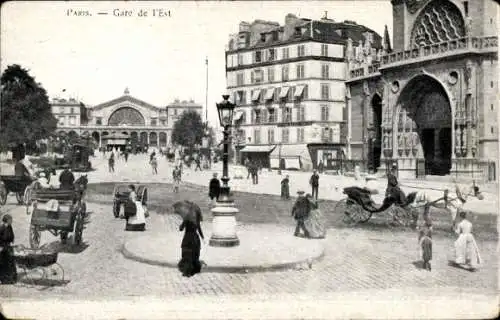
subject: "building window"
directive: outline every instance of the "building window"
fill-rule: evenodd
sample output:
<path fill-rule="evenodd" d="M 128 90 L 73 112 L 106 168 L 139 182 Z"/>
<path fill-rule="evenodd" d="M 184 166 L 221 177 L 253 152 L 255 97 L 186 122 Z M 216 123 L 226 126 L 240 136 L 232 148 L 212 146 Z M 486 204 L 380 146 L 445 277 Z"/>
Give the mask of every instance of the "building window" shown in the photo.
<path fill-rule="evenodd" d="M 102 125 L 102 117 L 97 117 L 96 120 L 96 125 Z"/>
<path fill-rule="evenodd" d="M 238 66 L 239 65 L 243 65 L 243 56 L 242 54 L 238 54 L 237 57 Z"/>
<path fill-rule="evenodd" d="M 273 107 L 272 109 L 268 109 L 268 116 L 269 114 L 268 122 L 271 123 L 275 123 L 276 121 L 276 111 Z"/>
<path fill-rule="evenodd" d="M 282 122 L 292 122 L 292 108 L 287 107 L 282 109 L 283 111 L 283 117 Z"/>
<path fill-rule="evenodd" d="M 256 144 L 260 144 L 260 129 L 255 129 L 254 132 L 254 141 Z"/>
<path fill-rule="evenodd" d="M 289 141 L 289 129 L 287 128 L 283 128 L 282 131 L 282 141 L 280 142 L 284 143 L 288 143 Z"/>
<path fill-rule="evenodd" d="M 288 81 L 289 79 L 289 67 L 287 66 L 283 66 L 282 69 L 282 81 Z"/>
<path fill-rule="evenodd" d="M 491 127 L 491 132 L 493 135 L 494 131 L 494 127 Z"/>
<path fill-rule="evenodd" d="M 303 79 L 305 76 L 305 66 L 302 64 L 300 64 L 296 66 L 297 75 L 297 79 Z"/>
<path fill-rule="evenodd" d="M 157 119 L 155 118 L 151 118 L 151 126 L 157 126 Z"/>
<path fill-rule="evenodd" d="M 177 116 L 177 109 L 173 109 L 174 115 L 175 116 Z"/>
<path fill-rule="evenodd" d="M 254 110 L 254 123 L 256 124 L 260 124 L 261 122 L 261 110 Z"/>
<path fill-rule="evenodd" d="M 468 1 L 464 1 L 463 3 L 464 9 L 464 13 L 467 18 L 469 14 L 469 12 Z"/>
<path fill-rule="evenodd" d="M 329 121 L 329 106 L 327 105 L 322 105 L 321 108 L 321 121 Z"/>
<path fill-rule="evenodd" d="M 162 126 L 166 126 L 166 120 L 161 120 L 161 124 Z"/>
<path fill-rule="evenodd" d="M 297 142 L 304 142 L 304 128 L 297 128 Z"/>
<path fill-rule="evenodd" d="M 491 88 L 495 87 L 494 86 L 494 82 L 492 80 L 490 83 Z"/>
<path fill-rule="evenodd" d="M 252 73 L 252 83 L 259 83 L 263 82 L 263 71 L 261 70 L 254 70 Z"/>
<path fill-rule="evenodd" d="M 268 68 L 268 81 L 270 82 L 274 82 L 275 78 L 274 75 L 274 68 Z"/>
<path fill-rule="evenodd" d="M 65 108 L 64 107 L 60 107 L 60 113 L 64 114 L 65 112 Z"/>
<path fill-rule="evenodd" d="M 237 86 L 241 86 L 244 85 L 244 73 L 238 73 L 237 76 Z"/>
<path fill-rule="evenodd" d="M 70 116 L 69 119 L 69 125 L 75 125 L 76 123 L 76 117 L 74 116 Z"/>
<path fill-rule="evenodd" d="M 322 44 L 321 47 L 321 55 L 324 56 L 328 56 L 328 45 L 326 44 Z"/>
<path fill-rule="evenodd" d="M 321 69 L 321 75 L 322 79 L 329 79 L 329 65 L 327 64 L 322 64 Z"/>
<path fill-rule="evenodd" d="M 276 59 L 276 55 L 275 50 L 274 48 L 270 49 L 269 48 L 268 57 L 268 61 L 274 61 Z"/>
<path fill-rule="evenodd" d="M 305 85 L 303 90 L 302 97 L 303 101 L 305 99 L 308 99 L 308 85 Z"/>
<path fill-rule="evenodd" d="M 288 93 L 287 100 L 291 102 L 291 101 L 295 101 L 294 100 L 295 87 L 290 87 L 288 91 Z"/>
<path fill-rule="evenodd" d="M 268 119 L 268 114 L 267 109 L 263 109 L 261 112 L 261 123 L 267 123 Z"/>
<path fill-rule="evenodd" d="M 288 59 L 289 57 L 289 48 L 287 47 L 285 48 L 283 48 L 282 51 L 282 59 Z"/>
<path fill-rule="evenodd" d="M 301 105 L 297 108 L 297 121 L 305 121 L 305 107 Z"/>
<path fill-rule="evenodd" d="M 324 100 L 329 100 L 329 98 L 330 88 L 328 84 L 321 84 L 321 99 Z"/>
<path fill-rule="evenodd" d="M 74 113 L 74 109 L 72 106 L 70 109 L 70 113 L 73 114 Z"/>
<path fill-rule="evenodd" d="M 494 109 L 494 105 L 492 103 L 490 107 L 491 109 L 492 112 Z"/>
<path fill-rule="evenodd" d="M 280 94 L 281 88 L 277 87 L 279 88 L 275 88 L 274 97 L 274 102 L 280 103 L 278 102 L 280 102 L 280 96 L 279 98 Z"/>
<path fill-rule="evenodd" d="M 261 51 L 256 51 L 254 54 L 254 63 L 257 63 L 262 61 L 262 55 Z"/>
<path fill-rule="evenodd" d="M 246 91 L 242 90 L 239 90 L 234 93 L 234 103 L 239 104 L 245 104 L 246 102 Z"/>
<path fill-rule="evenodd" d="M 268 143 L 270 144 L 274 143 L 275 139 L 274 135 L 274 131 L 273 129 L 269 129 L 268 132 Z"/>
<path fill-rule="evenodd" d="M 303 45 L 299 45 L 297 48 L 298 57 L 300 57 L 305 56 L 305 46 Z"/>
<path fill-rule="evenodd" d="M 59 125 L 64 126 L 64 116 L 60 116 L 58 117 Z"/>

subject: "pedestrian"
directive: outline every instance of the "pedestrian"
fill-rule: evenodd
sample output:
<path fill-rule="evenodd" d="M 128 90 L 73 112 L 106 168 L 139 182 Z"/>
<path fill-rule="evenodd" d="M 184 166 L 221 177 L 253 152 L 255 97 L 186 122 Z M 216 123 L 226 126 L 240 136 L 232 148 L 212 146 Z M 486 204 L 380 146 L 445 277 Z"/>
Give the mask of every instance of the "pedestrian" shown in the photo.
<path fill-rule="evenodd" d="M 284 179 L 282 179 L 281 184 L 281 199 L 284 200 L 289 200 L 290 198 L 289 179 L 289 175 L 286 175 Z"/>
<path fill-rule="evenodd" d="M 178 166 L 176 166 L 173 171 L 173 182 L 174 186 L 173 191 L 176 193 L 178 193 L 179 189 L 179 186 L 181 181 L 181 177 L 182 173 Z"/>
<path fill-rule="evenodd" d="M 199 156 L 196 156 L 195 158 L 196 168 L 195 166 L 195 170 L 196 172 L 199 168 L 200 172 L 201 170 L 202 172 L 201 161 Z"/>
<path fill-rule="evenodd" d="M 15 238 L 12 226 L 13 219 L 11 215 L 5 214 L 2 218 L 2 222 L 0 226 L 0 282 L 3 284 L 13 284 L 17 282 L 17 271 L 15 261 L 14 252 L 12 246 Z"/>
<path fill-rule="evenodd" d="M 423 260 L 423 268 L 426 270 L 431 271 L 431 266 L 430 262 L 432 259 L 432 225 L 429 219 L 419 231 L 419 242 L 422 260 Z"/>
<path fill-rule="evenodd" d="M 150 163 L 156 155 L 155 151 L 153 151 L 150 156 Z"/>
<path fill-rule="evenodd" d="M 129 153 L 127 149 L 125 149 L 123 153 L 125 161 L 126 162 L 128 162 Z"/>
<path fill-rule="evenodd" d="M 251 168 L 252 180 L 253 184 L 258 184 L 258 165 L 256 161 L 253 161 L 251 164 Z"/>
<path fill-rule="evenodd" d="M 71 190 L 74 189 L 74 185 L 75 179 L 74 174 L 70 171 L 69 166 L 70 165 L 65 165 L 64 168 L 63 172 L 61 172 L 59 179 L 61 189 Z"/>
<path fill-rule="evenodd" d="M 319 175 L 317 172 L 317 170 L 314 170 L 309 182 L 311 186 L 312 190 L 312 196 L 316 201 L 318 198 L 319 180 Z"/>
<path fill-rule="evenodd" d="M 115 159 L 114 158 L 114 154 L 112 151 L 111 154 L 108 160 L 108 166 L 109 172 L 114 172 L 112 173 L 116 172 L 114 170 Z"/>
<path fill-rule="evenodd" d="M 203 219 L 200 207 L 199 206 L 189 201 L 185 201 L 174 204 L 174 209 L 177 213 L 182 210 L 186 210 L 190 212 L 183 215 L 183 222 L 179 227 L 179 231 L 184 231 L 184 234 L 181 245 L 181 259 L 178 264 L 178 268 L 184 277 L 190 277 L 201 272 L 201 267 L 202 265 L 200 260 L 201 244 L 200 238 L 204 240 L 203 232 L 201 226 L 201 222 Z"/>
<path fill-rule="evenodd" d="M 247 181 L 250 178 L 251 174 L 251 163 L 249 159 L 250 158 L 246 158 L 244 162 L 244 165 L 247 169 L 248 174 L 247 175 Z"/>
<path fill-rule="evenodd" d="M 157 164 L 158 165 L 156 156 L 155 155 L 151 158 L 150 162 L 152 169 L 153 174 L 158 174 L 157 168 Z"/>
<path fill-rule="evenodd" d="M 213 173 L 213 178 L 210 180 L 209 185 L 209 195 L 211 202 L 212 205 L 214 205 L 216 201 L 217 201 L 220 194 L 220 182 L 217 176 L 217 173 Z"/>
<path fill-rule="evenodd" d="M 455 228 L 455 233 L 458 234 L 458 237 L 454 244 L 455 250 L 455 263 L 459 266 L 463 268 L 468 269 L 472 271 L 476 270 L 482 262 L 477 244 L 474 237 L 472 233 L 472 223 L 466 219 L 466 211 L 461 211 L 459 214 L 461 221 Z"/>
<path fill-rule="evenodd" d="M 129 187 L 129 197 L 124 209 L 124 212 L 126 221 L 126 225 L 125 230 L 128 231 L 145 231 L 145 211 L 141 201 L 138 201 L 138 199 L 135 186 L 131 184 Z"/>
<path fill-rule="evenodd" d="M 318 165 L 318 169 L 319 173 L 322 173 L 324 170 L 324 165 L 323 160 L 320 160 L 320 161 Z"/>
<path fill-rule="evenodd" d="M 304 191 L 298 190 L 298 197 L 292 209 L 292 216 L 296 221 L 297 225 L 293 236 L 300 236 L 300 231 L 303 230 L 305 238 L 309 238 L 310 237 L 309 233 L 305 226 L 304 222 L 308 217 L 310 213 L 311 209 L 311 204 L 309 200 L 304 195 Z"/>

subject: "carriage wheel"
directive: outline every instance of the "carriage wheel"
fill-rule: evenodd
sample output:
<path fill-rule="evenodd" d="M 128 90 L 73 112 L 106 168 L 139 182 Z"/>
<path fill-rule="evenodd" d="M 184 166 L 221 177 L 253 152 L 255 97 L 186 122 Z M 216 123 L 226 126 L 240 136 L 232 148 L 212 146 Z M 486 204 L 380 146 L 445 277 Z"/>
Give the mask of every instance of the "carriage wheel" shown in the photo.
<path fill-rule="evenodd" d="M 399 224 L 405 227 L 411 226 L 413 222 L 413 218 L 411 210 L 402 208 L 398 206 L 393 206 L 391 209 L 391 214 L 393 218 L 394 222 L 395 221 Z"/>
<path fill-rule="evenodd" d="M 38 248 L 40 244 L 41 234 L 40 228 L 38 226 L 34 225 L 31 224 L 30 226 L 29 235 L 30 248 L 34 249 Z"/>
<path fill-rule="evenodd" d="M 337 203 L 334 208 L 334 214 L 337 215 L 338 219 L 342 219 L 342 223 L 350 224 L 352 220 L 347 210 L 347 203 L 348 199 L 344 198 L 337 202 Z"/>
<path fill-rule="evenodd" d="M 80 211 L 77 213 L 76 222 L 74 233 L 74 244 L 76 245 L 80 245 L 82 241 L 83 232 L 84 222 L 83 215 L 84 213 Z"/>
<path fill-rule="evenodd" d="M 37 186 L 35 185 L 33 186 L 28 186 L 25 190 L 23 200 L 24 200 L 24 204 L 27 206 L 31 205 L 33 189 Z"/>
<path fill-rule="evenodd" d="M 60 234 L 61 243 L 64 244 L 66 244 L 68 236 L 68 232 L 62 231 Z"/>
<path fill-rule="evenodd" d="M 20 203 L 20 205 L 24 204 L 24 192 L 16 192 L 16 198 L 19 205 Z"/>
<path fill-rule="evenodd" d="M 0 186 L 0 203 L 1 205 L 5 205 L 7 198 L 7 192 L 4 186 Z"/>
<path fill-rule="evenodd" d="M 118 218 L 119 216 L 120 210 L 120 206 L 119 202 L 115 200 L 113 204 L 113 213 L 115 218 Z"/>
<path fill-rule="evenodd" d="M 368 211 L 365 210 L 362 206 L 357 203 L 353 201 L 352 200 L 350 205 L 348 205 L 348 210 L 352 219 L 354 223 L 363 223 L 367 221 L 371 218 L 372 213 Z"/>
<path fill-rule="evenodd" d="M 53 264 L 45 268 L 44 273 L 45 271 L 45 278 L 50 285 L 57 285 L 59 281 L 60 282 L 64 282 L 64 270 L 60 264 L 56 262 L 56 263 Z"/>

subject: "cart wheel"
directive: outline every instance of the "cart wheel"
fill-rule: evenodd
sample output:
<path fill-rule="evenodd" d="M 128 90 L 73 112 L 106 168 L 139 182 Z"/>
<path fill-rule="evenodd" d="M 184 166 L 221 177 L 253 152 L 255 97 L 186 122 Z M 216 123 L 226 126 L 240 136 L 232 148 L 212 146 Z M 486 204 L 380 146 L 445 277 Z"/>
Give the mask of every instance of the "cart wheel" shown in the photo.
<path fill-rule="evenodd" d="M 391 210 L 391 214 L 393 218 L 394 221 L 401 225 L 405 227 L 407 227 L 411 225 L 413 221 L 412 216 L 410 211 L 405 209 L 398 206 L 392 206 Z"/>
<path fill-rule="evenodd" d="M 347 203 L 348 199 L 344 198 L 337 202 L 337 203 L 334 208 L 334 213 L 338 219 L 338 220 L 342 220 L 342 222 L 349 224 L 352 220 L 347 210 Z"/>
<path fill-rule="evenodd" d="M 68 236 L 68 232 L 61 232 L 60 235 L 61 242 L 62 244 L 66 244 Z"/>
<path fill-rule="evenodd" d="M 367 221 L 371 218 L 372 213 L 365 210 L 362 206 L 357 203 L 353 201 L 352 202 L 349 206 L 348 204 L 348 210 L 352 219 L 354 223 L 363 223 Z"/>
<path fill-rule="evenodd" d="M 120 210 L 120 206 L 119 202 L 115 200 L 113 206 L 113 213 L 115 218 L 118 218 L 119 216 Z"/>
<path fill-rule="evenodd" d="M 33 187 L 29 186 L 25 189 L 23 200 L 27 207 L 28 206 L 31 205 L 32 194 L 33 192 Z"/>
<path fill-rule="evenodd" d="M 82 241 L 83 230 L 84 224 L 83 214 L 81 211 L 77 213 L 75 228 L 74 233 L 74 244 L 76 245 L 80 245 Z"/>
<path fill-rule="evenodd" d="M 30 224 L 29 236 L 30 246 L 33 249 L 39 248 L 41 236 L 41 232 L 38 226 Z"/>
<path fill-rule="evenodd" d="M 24 192 L 16 192 L 16 198 L 19 205 L 20 203 L 20 205 L 24 204 Z"/>
<path fill-rule="evenodd" d="M 45 276 L 48 283 L 52 285 L 56 285 L 64 281 L 64 270 L 60 264 L 56 262 L 56 263 L 53 264 L 45 268 Z"/>
<path fill-rule="evenodd" d="M 7 198 L 7 192 L 4 186 L 2 186 L 4 185 L 0 186 L 0 203 L 1 205 L 5 205 Z"/>

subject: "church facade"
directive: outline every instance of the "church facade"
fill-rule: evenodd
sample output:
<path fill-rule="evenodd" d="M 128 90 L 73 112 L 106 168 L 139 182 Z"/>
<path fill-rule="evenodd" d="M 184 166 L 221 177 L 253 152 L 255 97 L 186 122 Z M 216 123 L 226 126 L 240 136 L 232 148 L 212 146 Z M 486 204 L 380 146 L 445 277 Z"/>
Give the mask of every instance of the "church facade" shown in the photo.
<path fill-rule="evenodd" d="M 368 168 L 382 170 L 394 165 L 398 166 L 400 176 L 410 178 L 438 175 L 452 175 L 458 178 L 495 180 L 498 169 L 498 38 L 497 34 L 499 5 L 490 0 L 459 1 L 453 0 L 392 0 L 393 12 L 393 48 L 385 34 L 384 53 L 374 55 L 369 42 L 363 44 L 349 43 L 346 50 L 349 74 L 346 83 L 346 94 L 348 114 L 348 158 L 361 159 L 368 164 Z"/>

